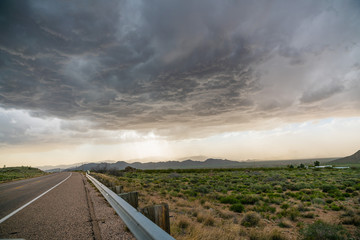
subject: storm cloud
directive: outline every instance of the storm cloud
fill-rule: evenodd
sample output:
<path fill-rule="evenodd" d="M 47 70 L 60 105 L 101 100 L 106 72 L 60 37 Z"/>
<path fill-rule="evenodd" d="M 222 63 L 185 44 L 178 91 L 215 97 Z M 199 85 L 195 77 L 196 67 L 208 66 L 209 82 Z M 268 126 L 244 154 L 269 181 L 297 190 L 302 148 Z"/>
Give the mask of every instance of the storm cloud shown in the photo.
<path fill-rule="evenodd" d="M 0 106 L 4 109 L 20 109 L 30 111 L 33 116 L 50 117 L 73 121 L 87 120 L 93 128 L 109 130 L 153 129 L 162 135 L 173 137 L 184 137 L 190 132 L 202 134 L 203 129 L 214 128 L 224 125 L 240 130 L 243 124 L 275 118 L 291 119 L 295 117 L 310 118 L 347 111 L 348 115 L 359 115 L 360 71 L 359 67 L 360 55 L 360 5 L 357 1 L 162 1 L 34 1 L 0 1 Z"/>

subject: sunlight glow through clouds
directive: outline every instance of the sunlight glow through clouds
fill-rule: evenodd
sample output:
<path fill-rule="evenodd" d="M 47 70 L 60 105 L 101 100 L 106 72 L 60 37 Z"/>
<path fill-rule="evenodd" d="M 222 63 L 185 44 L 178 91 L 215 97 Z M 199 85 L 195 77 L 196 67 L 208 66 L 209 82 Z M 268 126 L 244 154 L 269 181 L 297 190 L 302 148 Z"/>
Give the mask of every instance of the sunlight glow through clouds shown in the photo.
<path fill-rule="evenodd" d="M 249 158 L 254 159 L 284 159 L 314 157 L 332 157 L 345 156 L 358 149 L 360 140 L 359 132 L 360 132 L 360 117 L 355 117 L 351 118 L 330 118 L 313 121 L 309 121 L 301 123 L 294 123 L 285 125 L 271 130 L 235 132 L 226 133 L 210 137 L 206 140 L 210 143 L 218 143 L 218 149 L 222 148 L 222 152 L 227 149 L 227 157 L 231 159 L 242 160 Z M 220 154 L 220 151 L 215 153 Z"/>
<path fill-rule="evenodd" d="M 360 141 L 360 116 L 351 118 L 328 118 L 320 120 L 288 124 L 274 129 L 258 131 L 229 132 L 204 138 L 176 140 L 167 140 L 163 137 L 157 136 L 152 132 L 142 134 L 136 131 L 108 132 L 111 141 L 103 144 L 94 142 L 90 137 L 89 143 L 51 144 L 37 148 L 30 142 L 24 143 L 8 148 L 0 148 L 0 164 L 15 164 L 46 165 L 47 161 L 67 163 L 109 160 L 125 160 L 147 159 L 162 161 L 175 159 L 194 155 L 205 155 L 209 157 L 220 157 L 235 160 L 259 159 L 259 160 L 304 158 L 309 157 L 338 157 L 339 153 L 345 156 L 356 150 Z M 119 136 L 119 142 L 114 142 L 113 135 Z M 39 128 L 37 132 L 44 132 Z M 105 134 L 101 137 L 106 140 Z M 62 133 L 64 137 L 68 133 Z"/>
<path fill-rule="evenodd" d="M 8 110 L 0 109 L 0 118 L 2 131 L 12 138 L 13 146 L 0 147 L 0 164 L 13 165 L 28 165 L 37 166 L 46 165 L 50 161 L 56 163 L 68 164 L 76 162 L 86 162 L 106 160 L 157 161 L 175 160 L 183 157 L 200 155 L 238 160 L 256 159 L 261 160 L 344 156 L 350 154 L 358 149 L 360 140 L 360 117 L 340 118 L 328 118 L 317 120 L 284 124 L 273 129 L 253 131 L 237 131 L 223 133 L 201 138 L 188 138 L 172 140 L 166 136 L 159 136 L 154 131 L 118 130 L 114 131 L 97 129 L 84 129 L 84 126 L 90 126 L 90 122 L 52 118 L 46 118 L 42 119 L 31 115 L 28 111 L 16 110 Z M 3 144 L 10 140 L 0 136 Z"/>

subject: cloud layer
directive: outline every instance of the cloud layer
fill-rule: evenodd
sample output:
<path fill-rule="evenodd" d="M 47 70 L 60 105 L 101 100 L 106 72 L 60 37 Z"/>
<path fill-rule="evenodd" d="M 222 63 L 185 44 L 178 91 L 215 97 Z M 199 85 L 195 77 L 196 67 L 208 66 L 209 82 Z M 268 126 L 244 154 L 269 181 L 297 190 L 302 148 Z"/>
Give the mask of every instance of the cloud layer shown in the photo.
<path fill-rule="evenodd" d="M 1 1 L 0 13 L 0 106 L 4 109 L 23 109 L 38 117 L 54 117 L 64 120 L 91 122 L 87 127 L 108 130 L 154 130 L 157 134 L 175 138 L 186 138 L 190 136 L 203 136 L 213 131 L 242 130 L 276 118 L 285 121 L 319 118 L 326 116 L 354 116 L 360 113 L 360 4 L 356 1 L 204 1 L 133 1 L 76 1 L 72 2 L 52 1 L 29 1 L 21 4 L 14 1 Z M 71 129 L 79 132 L 84 131 L 81 122 Z M 10 137 L 9 143 L 17 141 Z M 7 121 L 3 114 L 1 121 Z"/>

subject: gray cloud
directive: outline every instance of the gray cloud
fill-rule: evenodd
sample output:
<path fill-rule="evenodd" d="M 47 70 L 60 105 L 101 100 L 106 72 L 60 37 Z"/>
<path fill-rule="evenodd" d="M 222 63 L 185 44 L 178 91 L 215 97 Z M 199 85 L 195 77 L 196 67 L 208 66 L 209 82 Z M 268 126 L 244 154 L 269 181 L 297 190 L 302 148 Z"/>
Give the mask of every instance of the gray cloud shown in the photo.
<path fill-rule="evenodd" d="M 344 86 L 337 82 L 333 82 L 333 83 L 319 88 L 311 89 L 310 89 L 304 93 L 300 100 L 303 103 L 311 103 L 326 99 L 344 90 Z"/>
<path fill-rule="evenodd" d="M 180 125 L 185 129 L 198 129 L 223 124 L 246 123 L 251 119 L 258 120 L 276 115 L 307 114 L 297 102 L 308 103 L 327 99 L 343 90 L 340 84 L 327 82 L 331 77 L 319 77 L 325 87 L 308 90 L 318 79 L 305 76 L 303 72 L 314 72 L 315 67 L 329 74 L 337 74 L 337 78 L 342 79 L 356 62 L 360 52 L 358 42 L 359 4 L 355 1 L 340 2 L 314 1 L 221 1 L 106 1 L 79 1 L 68 3 L 56 1 L 29 1 L 21 4 L 13 1 L 1 1 L 0 12 L 0 27 L 2 35 L 0 42 L 0 103 L 2 107 L 30 110 L 39 116 L 53 116 L 63 119 L 83 119 L 93 122 L 94 127 L 106 129 L 157 129 L 162 132 Z M 335 58 L 328 60 L 329 55 L 343 59 L 338 72 L 334 72 Z M 260 69 L 272 65 L 268 73 Z M 282 77 L 275 77 L 281 73 Z"/>

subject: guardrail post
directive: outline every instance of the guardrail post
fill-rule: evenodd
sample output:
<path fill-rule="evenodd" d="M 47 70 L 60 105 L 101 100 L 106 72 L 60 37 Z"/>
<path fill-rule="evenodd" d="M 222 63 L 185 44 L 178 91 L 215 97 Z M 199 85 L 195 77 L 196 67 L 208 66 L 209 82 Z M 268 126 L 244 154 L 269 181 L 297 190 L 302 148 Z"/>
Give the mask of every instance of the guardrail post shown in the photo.
<path fill-rule="evenodd" d="M 123 192 L 123 186 L 118 185 L 116 186 L 111 187 L 109 188 L 117 194 L 119 194 Z"/>
<path fill-rule="evenodd" d="M 168 233 L 170 234 L 170 228 L 169 209 L 168 204 L 164 203 L 163 203 L 159 205 L 149 206 L 144 208 L 140 210 L 140 212 L 156 224 Z"/>
<path fill-rule="evenodd" d="M 127 193 L 121 193 L 117 195 L 119 196 L 131 205 L 136 209 L 138 208 L 138 192 L 131 192 Z"/>
<path fill-rule="evenodd" d="M 112 186 L 108 188 L 117 194 L 124 192 L 123 191 L 123 186 L 117 185 L 118 186 Z"/>

